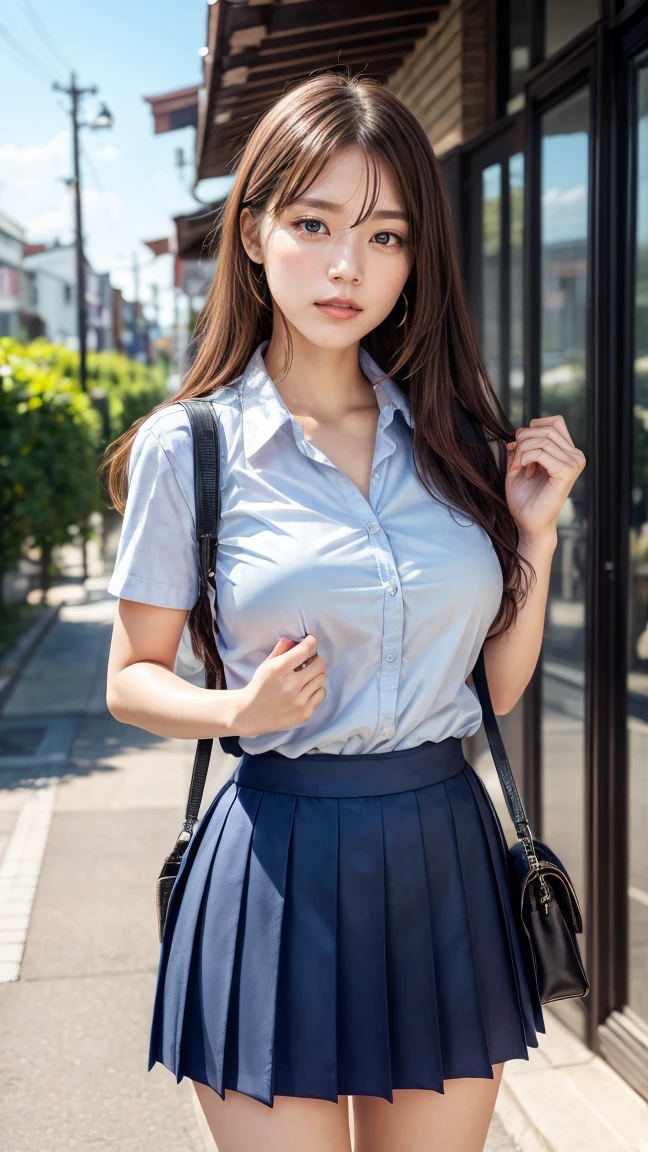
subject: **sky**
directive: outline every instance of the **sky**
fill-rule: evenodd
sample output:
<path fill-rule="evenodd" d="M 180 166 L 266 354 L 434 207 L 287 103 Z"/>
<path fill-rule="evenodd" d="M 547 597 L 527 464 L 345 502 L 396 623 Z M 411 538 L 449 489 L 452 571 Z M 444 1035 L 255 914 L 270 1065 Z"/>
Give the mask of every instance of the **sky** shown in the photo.
<path fill-rule="evenodd" d="M 29 242 L 71 241 L 73 237 L 72 193 L 63 181 L 72 172 L 69 97 L 52 89 L 52 80 L 69 86 L 70 66 L 75 68 L 78 86 L 98 86 L 97 96 L 84 96 L 81 119 L 91 120 L 103 101 L 115 119 L 113 129 L 81 129 L 84 224 L 87 257 L 96 272 L 111 272 L 111 281 L 133 299 L 133 259 L 136 255 L 140 268 L 140 297 L 146 302 L 152 299 L 151 282 L 158 283 L 162 324 L 170 323 L 172 314 L 172 257 L 154 258 L 142 242 L 173 234 L 172 216 L 197 207 L 191 193 L 196 132 L 191 128 L 154 136 L 152 111 L 143 98 L 200 83 L 203 63 L 198 53 L 206 38 L 207 0 L 113 0 L 108 4 L 90 0 L 4 0 L 0 11 L 0 210 L 25 228 Z M 231 180 L 201 182 L 197 190 L 200 199 L 211 200 L 227 191 Z M 175 165 L 175 150 L 181 147 L 189 163 L 181 176 Z"/>

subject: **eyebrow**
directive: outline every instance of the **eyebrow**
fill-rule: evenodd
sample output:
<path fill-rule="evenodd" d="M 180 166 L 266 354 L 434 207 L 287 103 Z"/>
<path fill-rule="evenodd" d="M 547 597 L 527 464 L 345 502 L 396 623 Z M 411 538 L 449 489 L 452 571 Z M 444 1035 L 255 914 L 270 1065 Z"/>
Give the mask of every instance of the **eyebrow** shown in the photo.
<path fill-rule="evenodd" d="M 292 203 L 299 203 L 304 204 L 327 211 L 340 213 L 343 210 L 343 206 L 330 201 L 311 197 L 300 197 Z M 371 218 L 380 219 L 389 219 L 396 218 L 408 223 L 408 214 L 399 209 L 389 209 L 375 210 L 372 214 Z"/>

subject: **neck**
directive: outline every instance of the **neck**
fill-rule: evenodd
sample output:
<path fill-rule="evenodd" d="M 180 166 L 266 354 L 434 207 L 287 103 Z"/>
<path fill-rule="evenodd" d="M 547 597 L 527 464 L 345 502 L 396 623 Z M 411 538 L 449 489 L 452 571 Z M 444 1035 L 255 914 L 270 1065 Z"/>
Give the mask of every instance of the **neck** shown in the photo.
<path fill-rule="evenodd" d="M 266 369 L 284 403 L 293 415 L 311 417 L 323 422 L 335 420 L 351 409 L 376 404 L 373 386 L 362 372 L 359 361 L 359 341 L 346 348 L 327 348 L 314 345 L 291 327 L 292 349 L 292 361 L 287 372 L 283 372 L 287 350 L 286 340 L 275 327 L 264 360 Z"/>

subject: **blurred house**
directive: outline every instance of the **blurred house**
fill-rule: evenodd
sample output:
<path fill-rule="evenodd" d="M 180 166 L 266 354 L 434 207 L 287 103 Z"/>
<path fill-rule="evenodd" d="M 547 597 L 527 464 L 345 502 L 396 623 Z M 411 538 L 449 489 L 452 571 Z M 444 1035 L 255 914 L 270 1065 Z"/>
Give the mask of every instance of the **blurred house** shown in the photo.
<path fill-rule="evenodd" d="M 402 6 L 391 0 L 305 0 L 273 5 L 242 1 L 207 5 L 203 84 L 149 99 L 157 133 L 196 123 L 196 182 L 230 173 L 254 123 L 289 86 L 323 67 L 374 76 L 400 96 L 421 122 L 442 165 L 467 294 L 488 370 L 504 410 L 516 427 L 534 417 L 561 414 L 589 462 L 561 513 L 541 661 L 523 700 L 504 721 L 506 737 L 534 830 L 562 858 L 574 881 L 585 913 L 582 948 L 593 987 L 587 999 L 557 1002 L 551 1009 L 648 1099 L 648 631 L 648 4 L 643 0 L 410 0 Z M 202 251 L 213 224 L 207 209 L 176 219 L 177 251 L 187 235 Z M 489 760 L 477 740 L 470 752 L 502 813 L 502 797 Z"/>
<path fill-rule="evenodd" d="M 75 244 L 25 244 L 22 263 L 23 289 L 23 331 L 28 338 L 42 335 L 53 342 L 76 347 L 78 327 L 76 281 L 76 255 Z M 117 350 L 144 362 L 150 359 L 150 322 L 145 316 L 142 304 L 123 300 L 121 292 L 113 287 L 108 273 L 97 273 L 86 259 L 85 264 L 85 286 L 87 321 L 87 346 L 89 351 Z"/>
<path fill-rule="evenodd" d="M 22 321 L 23 289 L 22 274 L 24 231 L 19 224 L 4 214 L 0 214 L 0 336 L 19 337 Z"/>

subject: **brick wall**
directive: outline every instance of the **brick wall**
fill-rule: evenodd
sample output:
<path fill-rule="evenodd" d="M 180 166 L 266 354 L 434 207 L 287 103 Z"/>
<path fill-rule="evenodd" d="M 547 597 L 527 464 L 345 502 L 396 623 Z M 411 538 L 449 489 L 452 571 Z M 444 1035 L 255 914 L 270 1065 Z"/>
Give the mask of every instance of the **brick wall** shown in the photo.
<path fill-rule="evenodd" d="M 491 102 L 491 71 L 495 64 L 491 28 L 495 0 L 451 0 L 397 73 L 391 78 L 390 86 L 411 109 L 424 127 L 436 152 L 440 155 L 480 133 L 494 118 Z"/>

